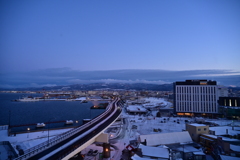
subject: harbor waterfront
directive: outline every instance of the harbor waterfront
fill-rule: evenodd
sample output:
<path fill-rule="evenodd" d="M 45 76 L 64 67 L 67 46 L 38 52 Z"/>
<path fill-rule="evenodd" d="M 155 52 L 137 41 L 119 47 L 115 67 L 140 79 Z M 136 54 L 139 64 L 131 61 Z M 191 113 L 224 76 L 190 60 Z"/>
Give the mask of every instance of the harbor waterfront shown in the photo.
<path fill-rule="evenodd" d="M 0 126 L 6 125 L 10 124 L 12 133 L 17 132 L 17 133 L 21 132 L 34 131 L 44 129 L 52 129 L 72 127 L 80 125 L 83 123 L 83 119 L 91 119 L 99 115 L 104 112 L 104 109 L 89 109 L 94 105 L 91 101 L 86 103 L 82 103 L 78 101 L 46 101 L 24 102 L 15 102 L 11 100 L 18 99 L 22 97 L 30 96 L 28 94 L 16 93 L 0 93 Z M 44 123 L 46 124 L 44 128 L 36 127 L 36 123 Z M 40 94 L 31 94 L 31 96 L 36 97 L 43 96 Z M 66 120 L 71 120 L 74 122 L 71 124 L 66 124 Z M 97 103 L 106 103 L 106 101 L 100 102 Z"/>

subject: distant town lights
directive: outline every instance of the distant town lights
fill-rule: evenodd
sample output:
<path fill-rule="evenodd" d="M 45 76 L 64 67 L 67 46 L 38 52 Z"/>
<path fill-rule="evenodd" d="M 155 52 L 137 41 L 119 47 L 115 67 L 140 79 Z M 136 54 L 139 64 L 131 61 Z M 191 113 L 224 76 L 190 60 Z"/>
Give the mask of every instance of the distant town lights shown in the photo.
<path fill-rule="evenodd" d="M 78 121 L 75 122 L 78 123 Z"/>
<path fill-rule="evenodd" d="M 31 128 L 27 128 L 28 132 L 30 129 Z"/>

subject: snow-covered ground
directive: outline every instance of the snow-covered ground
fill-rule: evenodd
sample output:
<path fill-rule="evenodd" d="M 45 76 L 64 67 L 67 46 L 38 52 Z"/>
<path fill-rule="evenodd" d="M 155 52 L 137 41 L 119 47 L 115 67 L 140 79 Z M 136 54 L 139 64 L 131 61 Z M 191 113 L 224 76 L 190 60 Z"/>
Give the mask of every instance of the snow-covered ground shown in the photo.
<path fill-rule="evenodd" d="M 142 98 L 143 102 L 144 102 L 143 106 L 147 108 L 152 108 L 158 106 L 160 106 L 161 109 L 171 109 L 173 107 L 172 103 L 171 103 L 167 101 L 163 98 L 158 98 L 150 97 L 148 98 Z"/>
<path fill-rule="evenodd" d="M 18 145 L 24 150 L 28 149 L 37 145 L 43 142 L 48 140 L 48 131 L 35 132 L 31 132 L 22 134 L 16 134 L 16 136 L 12 136 L 8 137 L 7 130 L 0 130 L 0 141 L 9 141 L 14 149 L 15 149 L 16 153 L 18 153 L 16 146 Z M 55 137 L 55 136 L 65 132 L 71 129 L 62 129 L 60 130 L 49 130 L 49 139 Z M 7 159 L 4 157 L 7 157 L 7 153 L 1 152 L 0 157 L 0 159 Z"/>
<path fill-rule="evenodd" d="M 7 132 L 7 130 L 1 130 L 0 133 L 0 141 L 9 141 L 12 145 L 14 148 L 16 145 L 20 145 L 24 150 L 30 148 L 43 142 L 48 140 L 48 131 L 34 132 L 27 133 L 21 134 L 17 134 L 16 136 L 12 136 L 8 137 Z M 67 131 L 71 129 L 62 129 L 60 130 L 49 130 L 49 138 L 55 137 L 55 136 Z"/>
<path fill-rule="evenodd" d="M 168 132 L 180 132 L 185 129 L 185 120 L 194 121 L 194 118 L 172 117 L 156 117 L 157 111 L 152 111 L 151 116 L 135 115 L 130 115 L 123 109 L 122 115 L 123 121 L 119 123 L 119 121 L 114 124 L 108 129 L 105 131 L 109 133 L 110 142 L 111 146 L 111 157 L 109 160 L 113 159 L 120 160 L 122 155 L 122 150 L 126 148 L 126 146 L 130 144 L 130 141 L 138 139 L 138 135 L 143 134 L 170 133 Z M 15 136 L 7 137 L 7 130 L 0 130 L 0 141 L 8 141 L 12 144 L 15 149 L 17 145 L 21 145 L 22 149 L 27 149 L 32 147 L 43 142 L 43 141 L 47 141 L 48 137 L 48 131 L 19 134 Z M 172 104 L 168 102 L 163 99 L 155 98 L 146 98 L 147 103 L 146 104 L 154 106 L 161 104 L 166 107 L 171 108 Z M 233 120 L 205 119 L 207 121 L 215 123 L 221 126 L 225 126 L 231 124 Z M 80 153 L 87 154 L 90 149 L 96 150 L 100 153 L 103 151 L 102 147 L 97 145 L 94 143 L 86 148 Z M 55 136 L 69 130 L 70 129 L 63 129 L 59 130 L 50 130 L 50 137 Z M 85 160 L 94 158 L 94 159 L 98 160 L 99 155 L 95 156 L 96 157 L 90 156 L 86 156 Z M 234 121 L 234 125 L 240 125 L 240 121 Z"/>

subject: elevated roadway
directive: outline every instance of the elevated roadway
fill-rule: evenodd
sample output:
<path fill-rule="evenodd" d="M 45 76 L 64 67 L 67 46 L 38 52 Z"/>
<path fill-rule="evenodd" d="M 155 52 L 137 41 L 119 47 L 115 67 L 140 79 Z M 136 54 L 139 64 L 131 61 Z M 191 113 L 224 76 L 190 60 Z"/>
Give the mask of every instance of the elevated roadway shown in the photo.
<path fill-rule="evenodd" d="M 94 142 L 96 138 L 97 137 L 115 121 L 121 114 L 122 109 L 121 108 L 121 100 L 117 98 L 117 99 L 113 100 L 108 106 L 105 112 L 100 115 L 89 122 L 77 128 L 75 128 L 64 133 L 53 138 L 48 141 L 42 143 L 34 147 L 24 151 L 25 154 L 16 158 L 15 160 L 23 160 L 27 159 L 31 160 L 42 159 L 42 160 L 49 159 L 49 160 L 56 159 L 68 159 L 70 158 Z"/>

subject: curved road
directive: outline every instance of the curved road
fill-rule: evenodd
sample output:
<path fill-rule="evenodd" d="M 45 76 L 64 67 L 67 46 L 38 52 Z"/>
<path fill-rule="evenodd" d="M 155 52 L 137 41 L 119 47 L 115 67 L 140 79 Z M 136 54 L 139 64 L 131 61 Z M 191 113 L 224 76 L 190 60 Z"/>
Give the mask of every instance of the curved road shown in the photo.
<path fill-rule="evenodd" d="M 48 159 L 50 160 L 55 159 L 61 159 L 63 158 L 79 147 L 85 143 L 93 137 L 101 132 L 102 132 L 102 130 L 112 123 L 121 113 L 121 108 L 117 106 L 121 103 L 118 98 L 112 105 L 110 110 L 106 112 L 108 112 L 108 113 L 96 122 L 96 121 L 91 124 L 89 124 L 86 128 L 66 139 L 60 142 L 55 145 L 49 147 L 48 149 L 41 152 L 29 158 L 29 160 L 34 160 L 39 159 L 54 151 L 62 146 L 75 138 L 83 135 L 83 133 L 84 133 L 95 127 L 96 127 L 95 130 L 79 139 L 80 140 L 77 140 L 72 144 L 67 147 L 66 147 L 52 155 L 47 158 Z M 95 126 L 100 122 L 105 120 L 106 119 L 107 119 L 105 123 L 103 123 L 97 127 Z M 112 116 L 110 115 L 113 113 L 114 113 Z M 95 118 L 95 119 L 99 117 L 99 116 Z"/>

